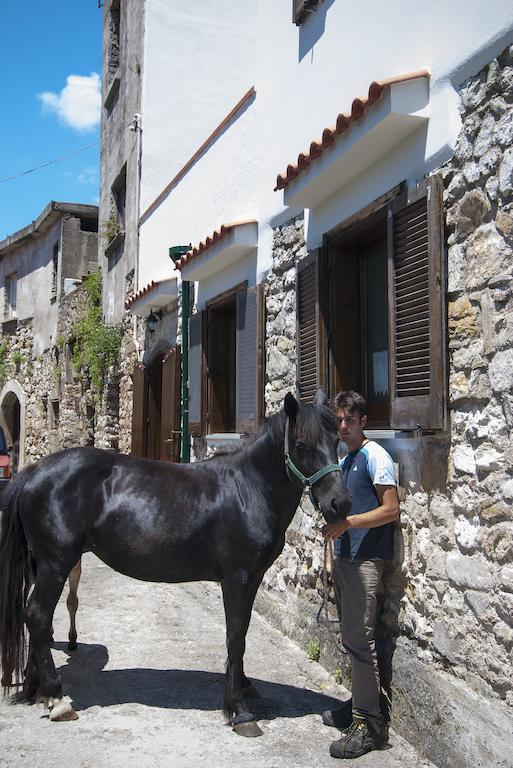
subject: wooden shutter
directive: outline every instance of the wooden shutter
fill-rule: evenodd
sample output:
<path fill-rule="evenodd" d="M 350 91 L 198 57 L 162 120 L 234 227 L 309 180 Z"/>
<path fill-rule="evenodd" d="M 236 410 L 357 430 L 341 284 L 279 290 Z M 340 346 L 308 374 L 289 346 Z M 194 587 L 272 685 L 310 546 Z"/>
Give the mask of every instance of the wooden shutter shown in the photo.
<path fill-rule="evenodd" d="M 204 415 L 203 412 L 204 373 L 203 334 L 203 320 L 204 312 L 200 311 L 192 315 L 189 320 L 189 429 L 191 434 L 199 435 L 203 434 Z"/>
<path fill-rule="evenodd" d="M 161 418 L 161 443 L 160 458 L 165 461 L 178 462 L 180 457 L 180 429 L 181 425 L 180 412 L 180 378 L 180 371 L 181 359 L 180 348 L 176 347 L 169 350 L 164 356 L 162 362 L 162 395 Z"/>
<path fill-rule="evenodd" d="M 446 351 L 444 309 L 445 301 L 444 237 L 441 177 L 435 176 L 406 201 L 403 197 L 392 203 L 389 210 L 389 291 L 390 319 L 389 338 L 390 342 L 389 371 L 391 411 L 391 427 L 398 429 L 414 429 L 431 430 L 444 428 L 446 407 L 445 362 Z"/>
<path fill-rule="evenodd" d="M 142 363 L 136 363 L 134 367 L 133 376 L 133 401 L 132 424 L 132 435 L 131 454 L 137 456 L 145 456 L 147 447 L 147 399 L 148 381 L 147 372 Z"/>
<path fill-rule="evenodd" d="M 319 385 L 326 387 L 326 370 L 325 359 L 326 339 L 324 306 L 325 306 L 324 253 L 319 249 L 297 263 L 296 296 L 297 318 L 297 386 L 302 402 L 311 402 Z"/>
<path fill-rule="evenodd" d="M 258 427 L 263 415 L 263 338 L 264 318 L 263 285 L 258 285 L 249 289 L 245 288 L 237 292 L 236 307 L 236 430 L 241 433 L 250 433 L 255 431 Z"/>

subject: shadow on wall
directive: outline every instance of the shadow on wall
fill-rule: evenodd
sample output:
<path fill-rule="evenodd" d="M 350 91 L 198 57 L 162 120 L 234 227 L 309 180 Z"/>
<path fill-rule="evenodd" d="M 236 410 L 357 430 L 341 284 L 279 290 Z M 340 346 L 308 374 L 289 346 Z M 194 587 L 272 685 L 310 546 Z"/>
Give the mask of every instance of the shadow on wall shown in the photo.
<path fill-rule="evenodd" d="M 299 28 L 299 32 L 298 43 L 299 47 L 298 54 L 298 60 L 301 61 L 313 48 L 325 31 L 327 12 L 336 0 L 322 0 L 308 15 L 307 19 Z"/>

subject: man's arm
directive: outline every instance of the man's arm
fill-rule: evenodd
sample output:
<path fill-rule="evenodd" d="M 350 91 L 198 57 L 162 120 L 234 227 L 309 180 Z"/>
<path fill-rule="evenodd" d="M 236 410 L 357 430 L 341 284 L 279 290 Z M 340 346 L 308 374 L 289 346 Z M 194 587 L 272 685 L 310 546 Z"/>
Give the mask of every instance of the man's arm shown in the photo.
<path fill-rule="evenodd" d="M 376 528 L 398 519 L 399 513 L 399 503 L 396 486 L 374 485 L 380 502 L 380 506 L 370 511 L 355 515 L 350 515 L 344 520 L 338 522 L 326 524 L 321 530 L 324 537 L 328 539 L 335 539 L 341 536 L 350 528 Z"/>

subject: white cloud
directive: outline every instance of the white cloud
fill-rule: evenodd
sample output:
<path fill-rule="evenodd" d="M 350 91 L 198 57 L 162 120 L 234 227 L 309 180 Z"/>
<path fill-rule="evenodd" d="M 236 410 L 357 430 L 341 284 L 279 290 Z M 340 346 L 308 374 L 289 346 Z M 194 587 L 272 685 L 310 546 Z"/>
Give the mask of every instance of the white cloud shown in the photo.
<path fill-rule="evenodd" d="M 98 185 L 99 181 L 98 173 L 98 169 L 94 166 L 91 165 L 86 167 L 79 173 L 78 178 L 79 183 L 84 184 L 91 184 Z"/>
<path fill-rule="evenodd" d="M 59 94 L 47 91 L 37 95 L 42 103 L 45 110 L 57 114 L 62 123 L 80 132 L 86 132 L 95 129 L 99 123 L 101 103 L 100 80 L 98 73 L 92 73 L 88 76 L 68 75 L 66 84 Z"/>

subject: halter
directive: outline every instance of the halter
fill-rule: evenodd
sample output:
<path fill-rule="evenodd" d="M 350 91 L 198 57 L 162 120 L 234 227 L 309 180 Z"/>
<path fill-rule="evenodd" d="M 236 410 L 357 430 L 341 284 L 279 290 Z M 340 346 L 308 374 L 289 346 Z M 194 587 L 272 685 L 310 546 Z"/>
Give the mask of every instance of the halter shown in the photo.
<path fill-rule="evenodd" d="M 309 477 L 305 476 L 296 466 L 289 455 L 289 420 L 287 417 L 285 429 L 284 451 L 286 470 L 288 478 L 293 481 L 291 474 L 301 483 L 303 487 L 308 487 L 310 499 L 315 508 L 318 510 L 320 509 L 318 502 L 314 497 L 311 489 L 313 485 L 326 475 L 335 471 L 342 471 L 338 464 L 330 464 L 324 467 Z"/>

